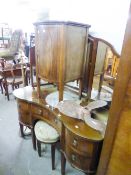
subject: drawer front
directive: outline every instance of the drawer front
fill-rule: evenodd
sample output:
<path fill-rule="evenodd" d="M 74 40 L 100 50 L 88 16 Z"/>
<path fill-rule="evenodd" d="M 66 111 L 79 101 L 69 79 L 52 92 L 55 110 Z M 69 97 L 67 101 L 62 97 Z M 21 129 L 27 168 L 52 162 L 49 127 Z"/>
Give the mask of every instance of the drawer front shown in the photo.
<path fill-rule="evenodd" d="M 39 115 L 42 116 L 43 114 L 43 108 L 37 105 L 31 105 L 31 113 L 35 115 Z"/>
<path fill-rule="evenodd" d="M 43 120 L 51 125 L 59 131 L 60 131 L 61 127 L 61 123 L 59 119 L 54 115 L 52 111 L 49 110 L 51 109 L 47 109 L 43 107 L 43 108 L 37 105 L 31 105 L 31 112 L 33 120 Z"/>
<path fill-rule="evenodd" d="M 67 129 L 66 128 L 65 135 L 65 140 L 67 145 L 71 145 L 69 146 L 72 147 L 72 148 L 77 150 L 78 151 L 82 153 L 80 154 L 84 154 L 82 155 L 86 154 L 90 157 L 92 157 L 94 145 L 93 142 L 88 141 L 88 140 L 78 136 L 74 134 Z"/>
<path fill-rule="evenodd" d="M 26 102 L 18 100 L 18 109 L 19 117 L 19 121 L 26 125 L 32 126 L 31 125 L 31 121 L 30 108 L 30 104 L 29 104 Z"/>
<path fill-rule="evenodd" d="M 85 172 L 91 172 L 89 171 L 94 172 L 95 172 L 95 169 L 90 170 L 92 169 L 90 169 L 91 163 L 91 158 L 85 155 L 86 156 L 83 156 L 79 154 L 78 153 L 67 146 L 65 151 L 66 153 L 66 155 L 68 159 L 72 165 L 73 166 Z"/>

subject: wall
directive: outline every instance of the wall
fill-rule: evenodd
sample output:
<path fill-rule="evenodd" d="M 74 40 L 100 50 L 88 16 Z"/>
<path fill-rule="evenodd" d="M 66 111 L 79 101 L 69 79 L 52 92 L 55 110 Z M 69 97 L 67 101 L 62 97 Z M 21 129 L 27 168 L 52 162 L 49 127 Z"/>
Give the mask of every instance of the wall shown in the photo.
<path fill-rule="evenodd" d="M 51 18 L 55 19 L 55 18 L 68 20 L 79 21 L 90 24 L 92 27 L 90 28 L 90 32 L 95 35 L 101 37 L 106 40 L 113 44 L 117 51 L 120 53 L 121 51 L 125 28 L 128 15 L 128 12 L 130 0 L 120 0 L 122 1 L 116 0 L 88 0 L 80 0 L 74 1 L 76 0 L 69 1 L 71 0 L 66 0 L 66 2 L 65 3 L 61 2 L 59 7 L 51 9 Z M 55 6 L 55 5 L 56 4 L 52 5 Z"/>
<path fill-rule="evenodd" d="M 59 20 L 63 20 L 76 21 L 91 24 L 90 32 L 108 41 L 112 44 L 120 54 L 124 35 L 125 27 L 127 19 L 130 0 L 98 0 L 54 0 L 56 1 L 48 0 L 11 0 L 5 0 L 1 2 L 1 6 L 0 17 L 0 22 L 9 22 L 13 28 L 22 28 L 27 31 L 34 29 L 32 23 L 38 19 L 43 19 L 46 15 L 46 20 L 49 14 L 49 19 Z"/>

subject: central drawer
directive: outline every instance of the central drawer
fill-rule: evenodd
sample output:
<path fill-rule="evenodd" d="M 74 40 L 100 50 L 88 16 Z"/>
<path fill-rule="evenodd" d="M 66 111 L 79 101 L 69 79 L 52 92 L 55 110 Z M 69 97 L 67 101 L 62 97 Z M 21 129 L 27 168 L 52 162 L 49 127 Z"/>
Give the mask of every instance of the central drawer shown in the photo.
<path fill-rule="evenodd" d="M 43 114 L 43 108 L 37 105 L 31 105 L 31 113 L 35 115 L 39 115 L 42 116 Z"/>
<path fill-rule="evenodd" d="M 54 114 L 53 111 L 49 110 L 51 109 L 46 108 L 36 105 L 31 105 L 31 112 L 33 120 L 43 120 L 50 124 L 51 125 L 59 131 L 61 130 L 61 122 L 58 118 L 57 115 Z"/>

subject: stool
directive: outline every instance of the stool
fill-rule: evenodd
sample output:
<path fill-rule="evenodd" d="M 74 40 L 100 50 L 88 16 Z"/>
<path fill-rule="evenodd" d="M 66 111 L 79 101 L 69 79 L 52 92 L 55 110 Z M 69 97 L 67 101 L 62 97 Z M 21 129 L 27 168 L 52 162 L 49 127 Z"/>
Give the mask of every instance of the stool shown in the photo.
<path fill-rule="evenodd" d="M 56 169 L 55 168 L 55 150 L 56 144 L 59 140 L 59 135 L 57 131 L 51 126 L 45 122 L 40 120 L 41 121 L 38 121 L 35 125 L 34 130 L 37 144 L 38 154 L 41 158 L 41 143 L 47 144 L 51 144 L 51 150 L 52 166 L 52 170 Z"/>

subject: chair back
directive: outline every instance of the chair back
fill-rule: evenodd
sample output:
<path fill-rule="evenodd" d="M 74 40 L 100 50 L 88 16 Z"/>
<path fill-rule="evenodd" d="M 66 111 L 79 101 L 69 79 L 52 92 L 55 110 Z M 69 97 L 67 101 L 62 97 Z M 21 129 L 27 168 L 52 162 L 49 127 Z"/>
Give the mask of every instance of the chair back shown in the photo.
<path fill-rule="evenodd" d="M 22 31 L 20 30 L 15 30 L 12 35 L 10 43 L 10 49 L 9 47 L 10 53 L 15 54 L 17 54 L 21 44 Z"/>

